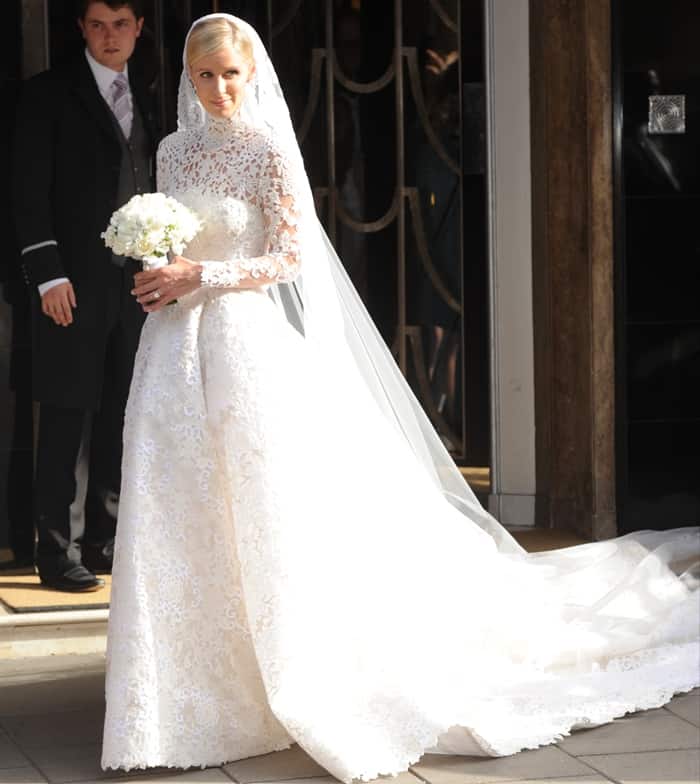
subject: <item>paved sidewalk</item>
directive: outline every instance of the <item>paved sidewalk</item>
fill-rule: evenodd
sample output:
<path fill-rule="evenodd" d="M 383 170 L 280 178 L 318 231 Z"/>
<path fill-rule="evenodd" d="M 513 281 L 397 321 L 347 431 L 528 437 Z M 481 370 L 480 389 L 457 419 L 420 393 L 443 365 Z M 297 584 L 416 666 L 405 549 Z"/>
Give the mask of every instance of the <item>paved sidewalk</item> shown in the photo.
<path fill-rule="evenodd" d="M 284 752 L 236 762 L 221 768 L 188 771 L 156 770 L 127 775 L 106 774 L 99 769 L 100 744 L 104 706 L 104 658 L 98 655 L 25 660 L 0 663 L 0 784 L 30 784 L 144 779 L 147 784 L 166 781 L 187 784 L 290 782 L 297 784 L 327 784 L 335 780 L 296 747 Z M 700 780 L 700 689 L 676 698 L 666 708 L 640 713 L 596 729 L 581 731 L 553 746 L 500 759 L 488 759 L 427 755 L 410 772 L 386 781 L 403 784 L 500 784 L 504 782 L 542 782 L 546 784 L 654 784 L 697 784 Z"/>

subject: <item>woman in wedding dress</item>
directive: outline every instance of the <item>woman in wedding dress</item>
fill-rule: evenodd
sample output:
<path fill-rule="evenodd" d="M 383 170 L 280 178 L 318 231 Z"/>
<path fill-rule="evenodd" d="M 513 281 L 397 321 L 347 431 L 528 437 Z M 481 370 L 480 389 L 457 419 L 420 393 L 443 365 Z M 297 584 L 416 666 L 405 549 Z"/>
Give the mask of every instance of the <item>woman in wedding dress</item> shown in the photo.
<path fill-rule="evenodd" d="M 280 87 L 259 37 L 244 21 L 216 13 L 195 22 L 187 37 L 179 101 L 179 130 L 162 141 L 158 156 L 158 188 L 195 210 L 205 221 L 201 232 L 167 268 L 138 274 L 135 293 L 149 314 L 141 340 L 126 416 L 122 489 L 109 622 L 103 768 L 208 766 L 299 745 L 343 782 L 399 773 L 426 751 L 499 756 L 553 742 L 577 727 L 599 724 L 637 709 L 656 707 L 698 684 L 698 590 L 690 565 L 698 550 L 698 531 L 650 532 L 543 554 L 527 555 L 477 503 L 395 366 L 322 232 Z"/>

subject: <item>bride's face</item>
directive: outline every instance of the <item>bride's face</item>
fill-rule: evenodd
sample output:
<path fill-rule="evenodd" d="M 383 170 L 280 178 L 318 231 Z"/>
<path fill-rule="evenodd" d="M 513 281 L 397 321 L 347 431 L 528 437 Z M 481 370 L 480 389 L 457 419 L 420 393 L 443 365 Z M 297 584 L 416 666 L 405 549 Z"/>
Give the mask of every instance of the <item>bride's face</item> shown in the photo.
<path fill-rule="evenodd" d="M 207 112 L 217 118 L 228 119 L 237 112 L 243 99 L 246 84 L 252 78 L 254 71 L 254 64 L 229 44 L 214 52 L 195 60 L 190 66 L 190 74 L 198 97 Z"/>

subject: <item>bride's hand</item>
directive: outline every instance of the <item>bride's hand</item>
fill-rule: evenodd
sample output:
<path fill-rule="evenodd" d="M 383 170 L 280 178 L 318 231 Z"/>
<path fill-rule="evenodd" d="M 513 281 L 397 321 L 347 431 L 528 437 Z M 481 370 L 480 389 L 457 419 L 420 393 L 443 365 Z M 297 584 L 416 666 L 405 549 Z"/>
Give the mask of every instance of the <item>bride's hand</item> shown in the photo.
<path fill-rule="evenodd" d="M 136 273 L 134 277 L 135 286 L 131 293 L 135 296 L 145 312 L 153 312 L 159 310 L 171 302 L 199 288 L 201 284 L 201 264 L 189 260 L 180 256 L 174 256 L 170 264 L 153 270 Z"/>

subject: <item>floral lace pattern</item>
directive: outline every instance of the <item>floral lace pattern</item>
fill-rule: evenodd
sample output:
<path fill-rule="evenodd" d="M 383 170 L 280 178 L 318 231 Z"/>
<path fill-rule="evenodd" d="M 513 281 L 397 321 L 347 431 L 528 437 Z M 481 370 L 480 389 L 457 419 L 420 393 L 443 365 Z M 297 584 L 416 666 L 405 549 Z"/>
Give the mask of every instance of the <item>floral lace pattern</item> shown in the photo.
<path fill-rule="evenodd" d="M 330 772 L 345 781 L 401 772 L 425 751 L 499 755 L 552 742 L 575 727 L 606 721 L 633 709 L 654 707 L 697 684 L 697 596 L 666 565 L 669 538 L 627 538 L 531 558 L 500 555 L 490 537 L 451 507 L 381 415 L 359 422 L 336 407 L 347 380 L 329 377 L 313 350 L 282 316 L 264 290 L 266 281 L 291 280 L 299 266 L 295 232 L 294 175 L 271 140 L 248 126 L 210 123 L 203 133 L 185 132 L 167 138 L 159 152 L 159 186 L 204 216 L 206 224 L 184 255 L 206 263 L 206 286 L 147 318 L 138 353 L 125 422 L 123 475 L 108 638 L 107 702 L 102 765 L 111 768 L 211 765 L 281 749 L 296 741 Z M 672 535 L 676 556 L 697 549 L 697 531 Z"/>
<path fill-rule="evenodd" d="M 158 153 L 158 188 L 171 195 L 176 192 L 180 201 L 203 214 L 210 227 L 185 250 L 184 256 L 203 263 L 202 286 L 235 289 L 247 283 L 258 285 L 292 282 L 300 270 L 300 252 L 297 229 L 298 186 L 294 180 L 302 174 L 294 171 L 288 159 L 269 136 L 243 123 L 208 119 L 206 134 L 194 132 L 172 134 L 161 143 Z M 212 197 L 216 198 L 216 206 L 211 210 Z"/>

